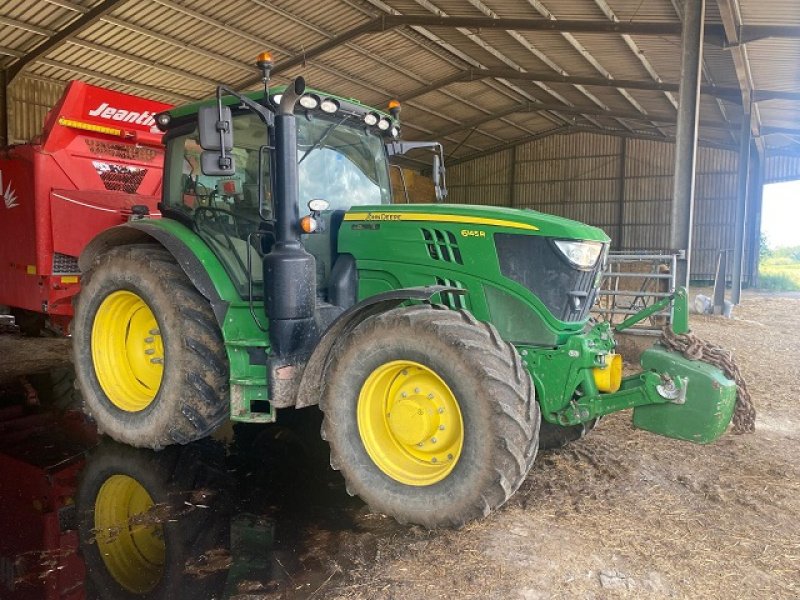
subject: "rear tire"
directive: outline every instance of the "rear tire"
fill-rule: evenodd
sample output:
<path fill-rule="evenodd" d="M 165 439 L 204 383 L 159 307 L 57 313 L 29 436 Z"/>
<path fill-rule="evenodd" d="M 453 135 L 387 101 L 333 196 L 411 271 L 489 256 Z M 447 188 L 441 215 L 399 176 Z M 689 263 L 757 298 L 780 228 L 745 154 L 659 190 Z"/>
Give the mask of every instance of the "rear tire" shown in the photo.
<path fill-rule="evenodd" d="M 430 528 L 459 526 L 483 516 L 505 503 L 523 482 L 537 453 L 540 416 L 531 380 L 514 347 L 501 339 L 493 326 L 479 322 L 469 313 L 419 306 L 394 310 L 366 320 L 338 345 L 326 376 L 327 383 L 320 408 L 324 411 L 323 436 L 331 446 L 331 466 L 341 471 L 351 495 L 359 495 L 375 511 L 392 516 L 402 523 L 416 523 Z"/>
<path fill-rule="evenodd" d="M 184 444 L 207 436 L 226 419 L 229 410 L 228 389 L 228 363 L 220 330 L 208 301 L 197 291 L 169 252 L 157 244 L 118 246 L 98 257 L 83 278 L 73 323 L 76 372 L 88 414 L 94 418 L 100 431 L 123 443 L 156 449 L 172 444 Z"/>

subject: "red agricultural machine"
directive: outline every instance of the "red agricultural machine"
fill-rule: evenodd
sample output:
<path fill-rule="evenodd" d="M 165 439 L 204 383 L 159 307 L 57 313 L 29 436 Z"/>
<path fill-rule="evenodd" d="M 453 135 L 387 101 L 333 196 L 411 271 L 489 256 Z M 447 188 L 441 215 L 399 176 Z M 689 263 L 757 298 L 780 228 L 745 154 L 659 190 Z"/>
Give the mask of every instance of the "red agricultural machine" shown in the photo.
<path fill-rule="evenodd" d="M 164 151 L 161 142 L 162 133 L 155 127 L 153 116 L 170 105 L 74 81 L 68 85 L 62 98 L 47 116 L 41 136 L 30 143 L 0 148 L 0 304 L 12 308 L 19 323 L 35 321 L 40 314 L 49 317 L 50 325 L 64 331 L 72 315 L 72 298 L 79 290 L 78 256 L 87 243 L 101 231 L 147 214 L 155 216 L 161 193 Z"/>

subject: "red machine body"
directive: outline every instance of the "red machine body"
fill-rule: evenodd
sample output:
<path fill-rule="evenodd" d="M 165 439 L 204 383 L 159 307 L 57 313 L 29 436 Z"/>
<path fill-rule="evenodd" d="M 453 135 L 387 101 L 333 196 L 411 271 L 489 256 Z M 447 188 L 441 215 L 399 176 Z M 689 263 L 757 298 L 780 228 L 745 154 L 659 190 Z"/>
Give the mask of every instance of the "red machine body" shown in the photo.
<path fill-rule="evenodd" d="M 12 600 L 84 600 L 86 568 L 79 552 L 79 538 L 75 503 L 78 475 L 85 465 L 85 452 L 98 444 L 97 432 L 87 423 L 83 416 L 73 412 L 60 416 L 48 412 L 30 410 L 14 405 L 0 409 L 0 507 L 0 594 L 0 598 Z"/>
<path fill-rule="evenodd" d="M 89 241 L 102 230 L 128 221 L 134 205 L 146 205 L 152 217 L 160 217 L 157 207 L 161 192 L 164 154 L 160 133 L 155 126 L 154 115 L 172 107 L 166 104 L 73 81 L 68 85 L 62 98 L 48 114 L 41 137 L 31 143 L 0 149 L 0 304 L 46 314 L 63 324 L 72 317 L 72 298 L 79 290 L 78 256 Z"/>

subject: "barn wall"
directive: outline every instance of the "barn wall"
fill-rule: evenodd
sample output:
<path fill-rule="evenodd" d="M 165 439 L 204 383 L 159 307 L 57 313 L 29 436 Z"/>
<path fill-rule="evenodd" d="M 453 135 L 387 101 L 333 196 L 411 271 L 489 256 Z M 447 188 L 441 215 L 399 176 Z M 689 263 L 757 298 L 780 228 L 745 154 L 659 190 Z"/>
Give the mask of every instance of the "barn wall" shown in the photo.
<path fill-rule="evenodd" d="M 503 152 L 456 165 L 448 169 L 449 203 L 481 203 L 534 209 L 586 222 L 604 229 L 611 236 L 614 249 L 660 251 L 668 249 L 674 162 L 674 145 L 670 143 L 622 138 L 588 133 L 550 136 Z M 713 279 L 719 249 L 733 249 L 737 174 L 737 152 L 701 147 L 698 151 L 695 212 L 694 219 L 692 277 L 696 279 Z M 517 158 L 513 169 L 509 166 L 515 153 Z"/>
<path fill-rule="evenodd" d="M 40 133 L 47 113 L 56 103 L 60 98 L 65 87 L 64 83 L 45 80 L 24 75 L 19 75 L 9 87 L 8 98 L 8 106 L 9 136 L 12 143 L 28 142 Z"/>
<path fill-rule="evenodd" d="M 800 156 L 780 155 L 774 155 L 768 157 L 765 162 L 764 184 L 766 184 L 797 180 L 800 179 Z"/>

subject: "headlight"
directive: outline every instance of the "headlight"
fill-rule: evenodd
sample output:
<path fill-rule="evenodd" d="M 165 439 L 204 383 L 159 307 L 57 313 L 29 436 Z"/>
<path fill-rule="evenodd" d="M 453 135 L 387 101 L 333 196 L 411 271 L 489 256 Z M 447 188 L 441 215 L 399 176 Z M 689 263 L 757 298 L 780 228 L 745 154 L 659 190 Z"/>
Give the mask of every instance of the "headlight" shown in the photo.
<path fill-rule="evenodd" d="M 386 118 L 381 118 L 378 122 L 378 128 L 382 131 L 388 131 L 391 126 L 391 122 Z"/>
<path fill-rule="evenodd" d="M 364 122 L 369 126 L 373 126 L 377 124 L 379 120 L 379 118 L 377 114 L 373 113 L 367 113 L 364 117 Z"/>
<path fill-rule="evenodd" d="M 569 262 L 578 267 L 584 269 L 588 269 L 594 267 L 603 249 L 603 244 L 599 242 L 564 240 L 553 240 L 556 246 Z"/>
<path fill-rule="evenodd" d="M 320 106 L 321 110 L 327 113 L 331 114 L 336 112 L 339 108 L 339 103 L 335 100 L 330 98 L 326 98 L 321 101 Z"/>
<path fill-rule="evenodd" d="M 319 98 L 312 94 L 307 94 L 300 97 L 299 103 L 302 107 L 310 110 L 316 108 L 319 104 Z"/>

